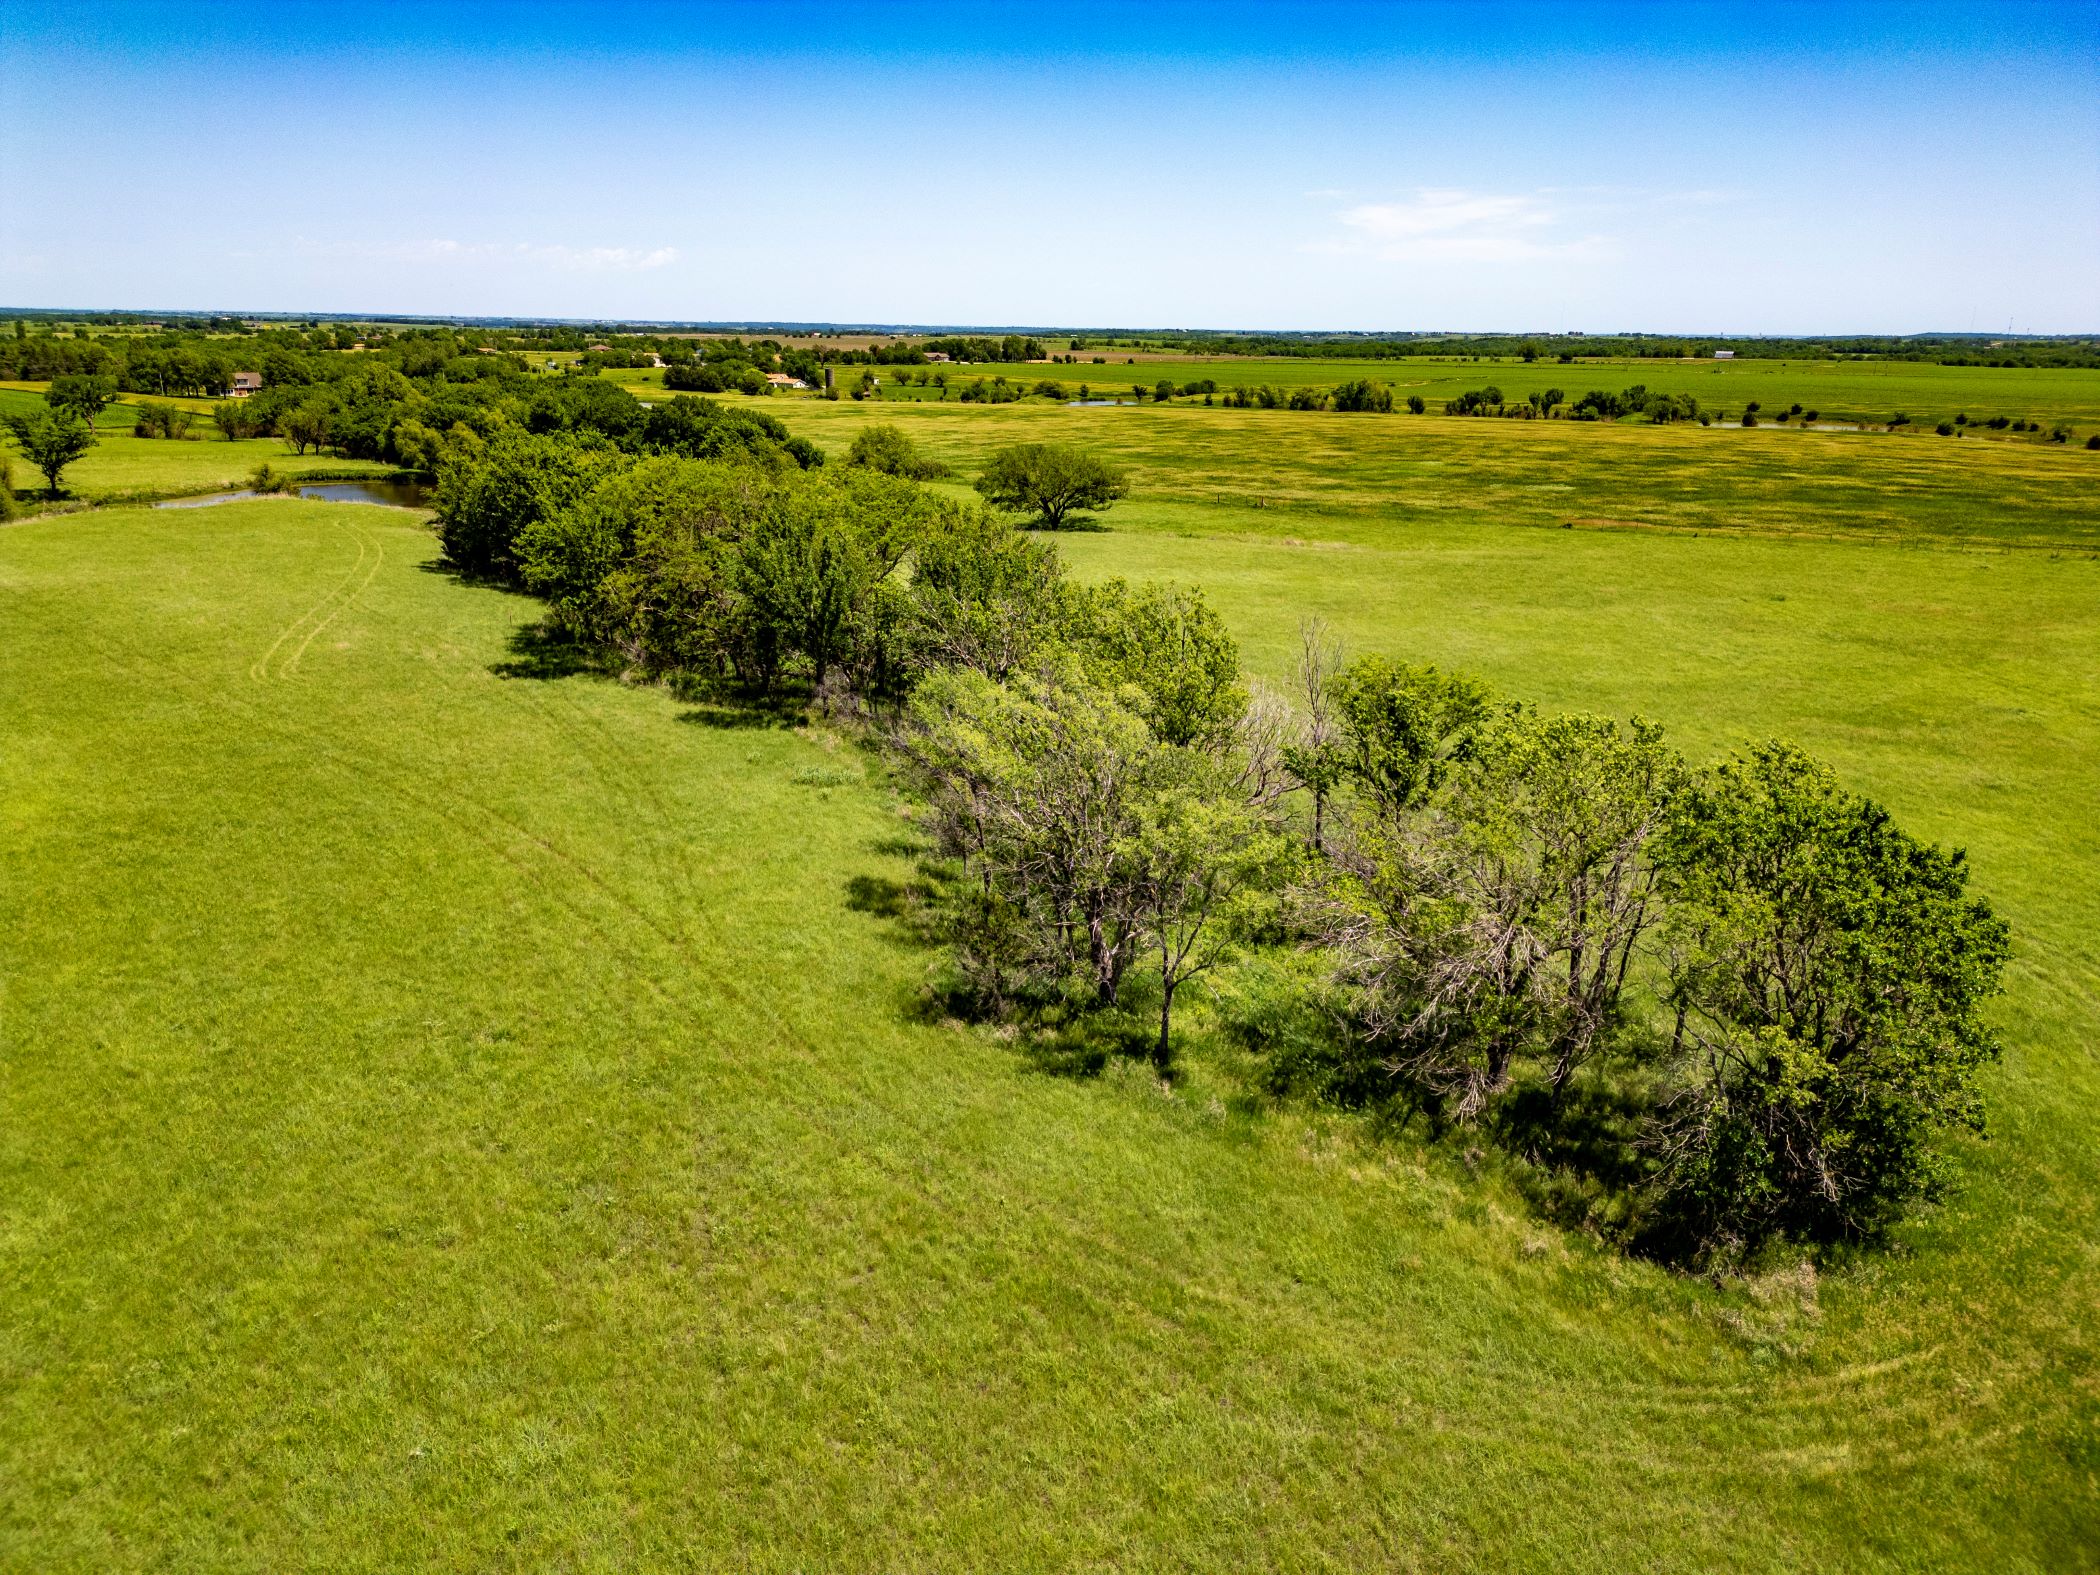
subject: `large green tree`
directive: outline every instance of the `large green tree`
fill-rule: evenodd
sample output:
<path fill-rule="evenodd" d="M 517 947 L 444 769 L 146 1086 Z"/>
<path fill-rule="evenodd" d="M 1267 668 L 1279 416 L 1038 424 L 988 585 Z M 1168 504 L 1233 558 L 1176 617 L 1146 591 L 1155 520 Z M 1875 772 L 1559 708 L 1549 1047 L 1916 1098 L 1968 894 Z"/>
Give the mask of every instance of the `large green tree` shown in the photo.
<path fill-rule="evenodd" d="M 1683 800 L 1667 839 L 1672 950 L 1668 987 L 1683 1086 L 1659 1125 L 1655 1147 L 1664 1172 L 1656 1235 L 1681 1251 L 1742 1253 L 1776 1237 L 1824 1241 L 1870 1237 L 1944 1182 L 1944 1160 L 1930 1141 L 1945 1128 L 1982 1128 L 1978 1072 L 2000 1052 L 1982 1016 L 2008 956 L 2008 929 L 1984 901 L 1968 893 L 1965 858 L 1914 841 L 1878 804 L 1843 789 L 1829 769 L 1791 746 L 1775 743 L 1725 762 Z"/>
<path fill-rule="evenodd" d="M 27 460 L 44 475 L 50 495 L 55 499 L 59 494 L 61 475 L 65 467 L 95 446 L 97 439 L 93 429 L 75 414 L 47 409 L 7 416 L 4 423 Z"/>
<path fill-rule="evenodd" d="M 45 400 L 53 410 L 70 414 L 92 429 L 105 409 L 115 401 L 118 391 L 116 378 L 108 376 L 76 374 L 55 378 L 46 391 Z"/>
<path fill-rule="evenodd" d="M 995 453 L 974 486 L 995 508 L 1027 517 L 1044 529 L 1057 529 L 1080 522 L 1088 510 L 1104 510 L 1128 492 L 1125 473 L 1099 457 L 1075 446 L 1054 444 L 1022 444 Z"/>

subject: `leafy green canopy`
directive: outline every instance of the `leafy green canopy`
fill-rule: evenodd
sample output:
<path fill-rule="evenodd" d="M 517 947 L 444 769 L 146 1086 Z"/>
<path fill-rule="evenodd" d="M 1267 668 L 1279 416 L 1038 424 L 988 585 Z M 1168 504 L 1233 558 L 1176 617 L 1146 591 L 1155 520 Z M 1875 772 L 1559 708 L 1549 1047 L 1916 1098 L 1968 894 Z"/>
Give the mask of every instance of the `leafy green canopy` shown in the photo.
<path fill-rule="evenodd" d="M 1124 472 L 1085 450 L 1061 444 L 1022 444 L 1003 449 L 994 455 L 976 481 L 976 489 L 1000 511 L 1023 516 L 1048 530 L 1082 522 L 1086 511 L 1105 509 L 1128 491 Z"/>

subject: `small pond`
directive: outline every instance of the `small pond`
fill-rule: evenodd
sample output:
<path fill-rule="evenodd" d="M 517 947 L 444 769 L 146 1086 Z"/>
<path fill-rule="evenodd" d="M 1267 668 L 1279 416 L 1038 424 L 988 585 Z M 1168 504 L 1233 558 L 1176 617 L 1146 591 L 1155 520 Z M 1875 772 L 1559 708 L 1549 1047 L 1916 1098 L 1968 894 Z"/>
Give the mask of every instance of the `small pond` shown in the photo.
<path fill-rule="evenodd" d="M 321 501 L 358 503 L 410 508 L 427 507 L 433 489 L 424 482 L 387 478 L 375 478 L 366 480 L 299 483 L 293 490 L 299 497 Z M 155 505 L 160 508 L 197 508 L 282 494 L 263 494 L 250 488 L 201 497 L 170 500 Z"/>

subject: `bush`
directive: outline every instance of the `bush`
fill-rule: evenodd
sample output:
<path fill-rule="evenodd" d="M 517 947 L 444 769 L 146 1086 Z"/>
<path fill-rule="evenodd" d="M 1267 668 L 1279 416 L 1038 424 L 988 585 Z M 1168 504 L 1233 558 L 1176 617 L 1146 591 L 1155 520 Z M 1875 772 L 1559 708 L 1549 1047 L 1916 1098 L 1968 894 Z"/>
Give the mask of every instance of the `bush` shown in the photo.
<path fill-rule="evenodd" d="M 517 579 L 516 549 L 522 533 L 583 499 L 601 478 L 632 463 L 598 436 L 535 435 L 511 429 L 482 446 L 452 448 L 441 460 L 436 493 L 436 525 L 447 562 L 464 574 L 507 580 Z"/>
<path fill-rule="evenodd" d="M 212 407 L 212 417 L 222 435 L 230 441 L 244 439 L 264 434 L 270 425 L 266 407 L 252 399 L 229 399 L 216 402 Z"/>
<path fill-rule="evenodd" d="M 1364 413 L 1390 413 L 1393 407 L 1393 396 L 1385 385 L 1363 380 L 1354 380 L 1335 387 L 1332 396 L 1332 407 L 1339 412 Z"/>
<path fill-rule="evenodd" d="M 878 424 L 865 429 L 853 440 L 845 464 L 916 480 L 932 479 L 949 474 L 949 467 L 923 455 L 904 431 L 893 424 Z"/>
<path fill-rule="evenodd" d="M 140 404 L 134 426 L 134 435 L 143 438 L 181 439 L 186 438 L 195 420 L 192 412 L 168 403 L 147 401 Z"/>
<path fill-rule="evenodd" d="M 1948 422 L 1942 421 L 1935 426 L 1936 435 L 1950 436 L 1955 433 L 1955 426 Z"/>

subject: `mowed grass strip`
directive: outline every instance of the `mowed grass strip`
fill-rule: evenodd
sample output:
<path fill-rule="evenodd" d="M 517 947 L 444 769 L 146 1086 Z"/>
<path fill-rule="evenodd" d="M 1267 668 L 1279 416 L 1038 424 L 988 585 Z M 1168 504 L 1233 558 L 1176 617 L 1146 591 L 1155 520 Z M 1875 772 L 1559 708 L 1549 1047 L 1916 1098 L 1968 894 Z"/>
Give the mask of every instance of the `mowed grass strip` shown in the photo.
<path fill-rule="evenodd" d="M 0 971 L 0 1189 L 9 1316 L 0 1335 L 0 1560 L 22 1568 L 1411 1568 L 1741 1570 L 2064 1567 L 2092 1542 L 2092 1160 L 2075 1121 L 2092 1103 L 2090 953 L 2034 894 L 2074 844 L 2017 845 L 2020 823 L 2064 825 L 2096 756 L 2094 709 L 2064 663 L 2094 646 L 2090 567 L 2006 557 L 1991 608 L 2046 607 L 2047 638 L 2001 640 L 1957 615 L 1940 554 L 1646 537 L 1577 537 L 1554 588 L 1509 597 L 1471 530 L 1445 536 L 1453 562 L 1128 533 L 1071 543 L 1086 572 L 1210 569 L 1256 665 L 1274 671 L 1301 592 L 1362 642 L 1464 657 L 1523 692 L 1621 702 L 1661 689 L 1657 712 L 1703 740 L 1797 720 L 1803 690 L 1855 684 L 1860 625 L 1776 624 L 1752 595 L 1794 550 L 1836 597 L 1849 576 L 1876 575 L 1891 647 L 1928 650 L 1953 627 L 2010 691 L 2041 695 L 2032 732 L 1912 693 L 1876 732 L 1864 686 L 1848 763 L 1876 787 L 1935 750 L 2007 782 L 2009 813 L 1973 829 L 1958 801 L 1921 828 L 1993 840 L 1980 878 L 2024 927 L 1997 1144 L 1967 1151 L 1962 1199 L 1858 1272 L 1717 1290 L 1541 1228 L 1494 1177 L 1339 1120 L 1246 1102 L 1215 1051 L 1170 1099 L 1134 1067 L 1085 1083 L 1041 1075 L 1010 1045 L 911 1018 L 924 961 L 865 900 L 911 871 L 883 785 L 805 787 L 861 768 L 819 735 L 717 723 L 659 691 L 522 675 L 510 639 L 538 608 L 431 572 L 431 542 L 398 512 L 273 500 L 181 514 L 119 509 L 0 531 Z M 1743 590 L 1732 638 L 1793 666 L 1804 689 L 1762 692 L 1733 664 L 1675 651 L 1674 629 L 1728 636 L 1726 584 Z M 1651 634 L 1583 645 L 1586 585 Z"/>

